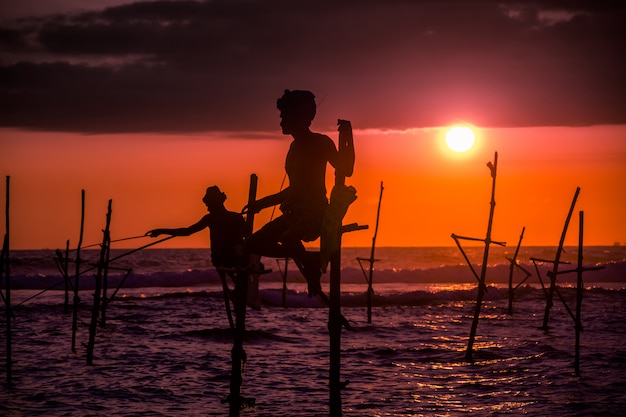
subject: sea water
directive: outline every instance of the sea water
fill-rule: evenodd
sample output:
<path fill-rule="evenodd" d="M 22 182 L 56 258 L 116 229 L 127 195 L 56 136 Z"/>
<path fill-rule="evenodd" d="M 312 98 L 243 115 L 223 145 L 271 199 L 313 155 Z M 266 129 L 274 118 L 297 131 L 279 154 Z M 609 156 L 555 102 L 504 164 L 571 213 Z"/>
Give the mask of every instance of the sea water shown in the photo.
<path fill-rule="evenodd" d="M 585 247 L 584 266 L 604 269 L 585 272 L 581 315 L 580 374 L 574 372 L 575 335 L 576 273 L 560 275 L 547 330 L 541 329 L 546 304 L 545 289 L 551 264 L 530 259 L 555 259 L 555 247 L 521 248 L 518 258 L 521 268 L 513 267 L 513 286 L 523 282 L 515 292 L 512 316 L 508 314 L 508 284 L 514 248 L 491 247 L 486 277 L 488 287 L 482 307 L 474 345 L 473 362 L 466 362 L 465 355 L 476 302 L 477 281 L 458 248 L 377 248 L 372 273 L 375 296 L 371 324 L 367 323 L 365 292 L 370 263 L 364 260 L 362 270 L 356 258 L 370 258 L 369 248 L 345 248 L 342 252 L 342 311 L 354 329 L 341 332 L 341 379 L 349 382 L 341 397 L 344 416 L 497 416 L 619 416 L 626 415 L 626 247 Z M 109 274 L 108 296 L 117 291 L 108 307 L 106 326 L 97 330 L 93 366 L 85 365 L 97 250 L 81 251 L 80 283 L 76 353 L 71 350 L 72 296 L 69 292 L 69 311 L 64 313 L 65 285 L 53 251 L 11 251 L 12 379 L 0 387 L 0 416 L 228 416 L 228 405 L 222 402 L 229 392 L 232 340 L 218 276 L 209 261 L 208 249 L 148 249 L 125 255 L 131 250 L 115 249 Z M 291 261 L 287 263 L 286 304 L 282 304 L 284 260 L 264 259 L 265 268 L 273 270 L 260 278 L 261 309 L 248 309 L 245 348 L 248 357 L 241 394 L 255 400 L 255 406 L 242 410 L 241 416 L 328 416 L 329 337 L 327 328 L 328 308 L 317 298 L 306 295 L 306 284 Z M 475 271 L 481 272 L 482 247 L 467 248 L 467 255 Z M 565 248 L 561 270 L 576 269 L 576 248 Z M 0 335 L 0 377 L 6 373 L 6 333 Z M 70 282 L 74 283 L 75 263 L 69 263 Z M 322 288 L 328 292 L 328 274 L 323 275 Z M 6 322 L 3 305 L 0 323 L 4 329 Z"/>

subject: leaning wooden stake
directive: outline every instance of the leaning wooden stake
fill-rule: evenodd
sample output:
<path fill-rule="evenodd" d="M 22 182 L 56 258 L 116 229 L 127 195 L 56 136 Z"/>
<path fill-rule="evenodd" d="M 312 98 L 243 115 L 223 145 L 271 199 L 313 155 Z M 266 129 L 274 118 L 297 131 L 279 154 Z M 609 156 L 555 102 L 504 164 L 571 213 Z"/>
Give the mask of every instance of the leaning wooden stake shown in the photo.
<path fill-rule="evenodd" d="M 64 280 L 64 313 L 68 314 L 69 308 L 69 290 L 70 286 L 69 275 L 69 249 L 70 243 L 69 238 L 66 243 L 65 255 L 62 260 L 62 268 Z"/>
<path fill-rule="evenodd" d="M 287 288 L 287 284 L 288 268 L 289 258 L 287 257 L 283 259 L 284 261 L 284 269 L 281 269 L 279 259 L 276 259 L 277 265 L 282 277 L 282 307 L 286 309 Z"/>
<path fill-rule="evenodd" d="M 247 303 L 248 282 L 249 276 L 248 271 L 243 270 L 236 272 L 235 293 L 234 297 L 235 313 L 236 313 L 233 346 L 231 353 L 231 371 L 229 403 L 229 417 L 236 417 L 240 415 L 240 410 L 247 400 L 241 396 L 241 391 L 243 380 L 243 371 L 247 359 L 243 345 L 245 334 L 245 323 Z M 258 178 L 254 173 L 250 178 L 250 185 L 248 199 L 248 206 L 252 206 L 256 198 Z M 250 212 L 246 215 L 247 235 L 251 234 L 253 230 L 254 215 Z M 249 258 L 249 254 L 246 254 L 246 258 Z"/>
<path fill-rule="evenodd" d="M 71 346 L 73 352 L 76 353 L 76 334 L 77 330 L 78 308 L 79 302 L 80 302 L 78 293 L 79 289 L 80 265 L 81 261 L 80 256 L 80 252 L 82 244 L 84 229 L 85 205 L 85 191 L 84 188 L 81 192 L 81 220 L 79 240 L 76 252 L 76 258 L 75 262 L 76 268 L 75 275 L 73 303 L 72 337 Z"/>
<path fill-rule="evenodd" d="M 229 323 L 230 329 L 233 330 L 235 329 L 235 325 L 233 320 L 231 308 L 230 303 L 230 298 L 229 294 L 230 292 L 227 281 L 227 275 L 225 271 L 218 270 L 218 275 L 220 279 L 222 285 L 223 295 L 227 316 Z"/>
<path fill-rule="evenodd" d="M 3 257 L 3 268 L 5 276 L 5 302 L 6 306 L 5 310 L 6 326 L 6 378 L 7 384 L 10 384 L 12 379 L 12 338 L 11 321 L 12 317 L 11 304 L 11 284 L 9 255 L 10 241 L 10 226 L 9 209 L 10 187 L 10 176 L 6 176 L 6 182 L 5 225 L 5 233 L 2 251 Z"/>
<path fill-rule="evenodd" d="M 513 310 L 513 306 L 514 294 L 515 290 L 513 286 L 513 278 L 515 267 L 517 264 L 517 258 L 519 251 L 523 238 L 525 230 L 525 227 L 523 227 L 515 252 L 512 259 L 508 259 L 510 262 L 509 280 L 508 295 L 509 301 L 507 314 L 512 316 Z"/>
<path fill-rule="evenodd" d="M 580 187 L 577 187 L 564 225 L 553 265 L 553 270 L 548 273 L 550 280 L 550 285 L 548 289 L 543 321 L 542 328 L 547 331 L 550 312 L 550 310 L 553 305 L 553 297 L 555 290 L 557 276 L 560 263 L 560 259 L 564 244 L 565 239 L 569 225 L 580 190 Z"/>
<path fill-rule="evenodd" d="M 103 237 L 98 265 L 97 273 L 95 279 L 94 297 L 89 332 L 89 338 L 87 348 L 87 365 L 92 365 L 93 361 L 93 354 L 98 321 L 98 316 L 99 318 L 102 296 L 102 282 L 104 273 L 107 268 L 106 264 L 106 256 L 110 242 L 110 234 L 111 206 L 112 200 L 109 200 L 106 218 L 106 225 L 103 231 Z"/>
<path fill-rule="evenodd" d="M 110 254 L 111 246 L 110 233 L 108 233 L 109 237 L 106 247 L 103 264 L 102 283 L 102 304 L 101 308 L 99 325 L 103 328 L 106 327 L 106 313 L 108 305 L 108 276 L 110 261 Z M 106 221 L 110 221 L 108 217 Z M 109 216 L 110 218 L 110 211 Z"/>
<path fill-rule="evenodd" d="M 479 284 L 478 289 L 476 305 L 465 357 L 467 361 L 472 361 L 473 347 L 475 337 L 480 314 L 481 307 L 485 292 L 485 284 L 487 267 L 488 263 L 489 249 L 491 244 L 497 242 L 492 242 L 491 238 L 491 234 L 496 202 L 495 201 L 496 180 L 497 172 L 497 163 L 498 155 L 496 151 L 494 158 L 494 163 L 489 162 L 487 165 L 489 167 L 492 179 L 492 186 L 489 217 L 486 235 L 484 242 L 484 251 Z"/>
<path fill-rule="evenodd" d="M 380 191 L 377 212 L 375 227 L 372 242 L 371 252 L 369 258 L 357 258 L 362 271 L 365 272 L 361 263 L 363 261 L 369 262 L 369 274 L 365 277 L 368 285 L 367 294 L 367 321 L 370 325 L 372 322 L 372 309 L 373 287 L 373 271 L 374 263 L 379 260 L 374 258 L 375 252 L 375 247 L 379 224 L 380 211 L 383 192 L 383 183 L 381 180 L 380 187 Z"/>

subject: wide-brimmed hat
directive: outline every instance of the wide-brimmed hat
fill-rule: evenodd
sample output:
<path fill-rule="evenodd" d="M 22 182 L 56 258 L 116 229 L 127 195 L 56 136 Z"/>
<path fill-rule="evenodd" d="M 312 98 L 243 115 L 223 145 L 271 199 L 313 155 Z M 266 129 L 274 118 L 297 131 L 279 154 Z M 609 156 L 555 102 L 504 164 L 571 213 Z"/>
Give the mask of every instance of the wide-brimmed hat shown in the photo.
<path fill-rule="evenodd" d="M 226 200 L 226 194 L 221 191 L 218 186 L 211 186 L 207 188 L 206 193 L 203 199 L 205 201 L 213 201 L 222 202 Z"/>

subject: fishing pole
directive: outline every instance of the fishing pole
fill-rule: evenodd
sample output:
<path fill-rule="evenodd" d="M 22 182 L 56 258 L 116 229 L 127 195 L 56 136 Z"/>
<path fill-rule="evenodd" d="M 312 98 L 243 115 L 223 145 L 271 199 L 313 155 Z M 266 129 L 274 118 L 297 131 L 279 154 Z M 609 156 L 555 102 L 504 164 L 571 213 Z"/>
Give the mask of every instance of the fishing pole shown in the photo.
<path fill-rule="evenodd" d="M 17 304 L 13 307 L 17 307 L 46 292 L 64 283 L 64 281 L 61 281 L 47 288 L 42 290 L 36 294 L 29 297 Z"/>

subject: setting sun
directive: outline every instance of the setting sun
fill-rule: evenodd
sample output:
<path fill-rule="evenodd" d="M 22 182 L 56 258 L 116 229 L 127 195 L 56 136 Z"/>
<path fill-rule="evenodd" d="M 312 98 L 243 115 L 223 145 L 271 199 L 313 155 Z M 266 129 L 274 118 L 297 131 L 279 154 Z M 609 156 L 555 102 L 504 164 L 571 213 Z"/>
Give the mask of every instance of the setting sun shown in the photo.
<path fill-rule="evenodd" d="M 455 126 L 448 130 L 445 140 L 447 145 L 452 151 L 462 153 L 460 152 L 465 152 L 472 148 L 475 140 L 475 136 L 472 130 L 468 127 Z"/>

